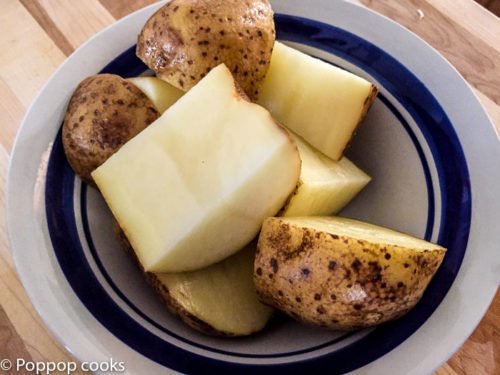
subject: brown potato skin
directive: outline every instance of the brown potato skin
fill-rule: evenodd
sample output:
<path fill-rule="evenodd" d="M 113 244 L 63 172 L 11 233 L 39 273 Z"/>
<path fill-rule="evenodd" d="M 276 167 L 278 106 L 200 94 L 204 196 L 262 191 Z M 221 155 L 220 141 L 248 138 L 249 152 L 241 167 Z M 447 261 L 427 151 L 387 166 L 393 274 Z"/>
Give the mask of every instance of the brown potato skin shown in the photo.
<path fill-rule="evenodd" d="M 224 62 L 233 74 L 236 80 L 251 99 L 257 99 L 259 89 L 269 66 L 275 38 L 275 31 L 272 8 L 267 0 L 172 0 L 153 15 L 146 23 L 138 37 L 136 55 L 162 79 L 180 89 L 187 91 L 206 75 L 214 67 Z"/>
<path fill-rule="evenodd" d="M 300 228 L 281 222 L 279 218 L 268 218 L 264 223 L 259 239 L 254 271 L 254 282 L 261 301 L 284 312 L 295 319 L 313 325 L 338 330 L 349 330 L 371 326 L 395 319 L 408 312 L 420 299 L 425 289 L 441 263 L 445 253 L 444 248 L 422 251 L 409 251 L 400 247 L 375 244 L 362 240 L 339 236 L 308 228 Z"/>
<path fill-rule="evenodd" d="M 87 182 L 92 183 L 91 172 L 103 163 L 124 144 L 136 135 L 159 117 L 159 113 L 149 99 L 135 86 L 119 76 L 110 74 L 100 74 L 86 78 L 80 83 L 71 97 L 64 120 L 62 132 L 63 146 L 69 163 L 77 175 Z"/>
<path fill-rule="evenodd" d="M 198 318 L 183 308 L 170 294 L 168 289 L 153 272 L 145 272 L 124 232 L 116 220 L 114 222 L 113 229 L 122 247 L 129 256 L 133 259 L 135 263 L 141 270 L 146 281 L 154 290 L 157 295 L 172 314 L 176 315 L 185 323 L 192 328 L 204 334 L 217 337 L 238 337 L 234 333 L 228 332 L 218 330 L 209 324 Z"/>

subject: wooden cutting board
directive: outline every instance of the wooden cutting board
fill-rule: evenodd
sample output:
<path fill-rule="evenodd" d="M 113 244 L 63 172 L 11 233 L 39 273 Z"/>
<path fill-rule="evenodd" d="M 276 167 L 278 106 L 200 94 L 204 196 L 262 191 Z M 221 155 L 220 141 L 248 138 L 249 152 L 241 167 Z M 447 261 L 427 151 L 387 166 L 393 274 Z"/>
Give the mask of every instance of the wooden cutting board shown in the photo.
<path fill-rule="evenodd" d="M 6 358 L 13 360 L 20 358 L 37 361 L 73 361 L 72 356 L 53 339 L 33 308 L 17 276 L 10 253 L 4 219 L 4 201 L 6 170 L 15 134 L 27 108 L 44 83 L 69 54 L 98 31 L 135 10 L 154 2 L 150 0 L 0 0 L 1 7 L 0 18 L 0 230 L 0 360 Z M 420 36 L 440 52 L 451 62 L 470 84 L 489 114 L 498 131 L 500 127 L 500 20 L 472 0 L 360 0 L 362 4 L 383 14 L 405 26 Z M 484 375 L 500 374 L 500 295 L 498 292 L 486 315 L 474 333 L 457 353 L 435 373 L 439 375 L 471 374 Z"/>

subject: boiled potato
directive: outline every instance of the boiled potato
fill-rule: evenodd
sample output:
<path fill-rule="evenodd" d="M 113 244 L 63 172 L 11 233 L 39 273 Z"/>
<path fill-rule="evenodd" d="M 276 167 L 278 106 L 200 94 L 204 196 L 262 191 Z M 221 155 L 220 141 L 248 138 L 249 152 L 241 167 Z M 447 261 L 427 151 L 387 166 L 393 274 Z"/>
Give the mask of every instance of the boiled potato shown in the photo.
<path fill-rule="evenodd" d="M 291 133 L 297 145 L 302 163 L 301 172 L 297 188 L 279 215 L 287 217 L 300 216 L 316 216 L 336 214 L 350 202 L 370 181 L 370 177 L 345 157 L 336 162 L 325 156 L 295 134 Z"/>
<path fill-rule="evenodd" d="M 223 64 L 211 70 L 208 75 L 164 113 L 160 118 L 129 142 L 91 174 L 111 210 L 125 232 L 144 268 L 152 272 L 176 272 L 196 270 L 218 262 L 238 251 L 257 235 L 265 218 L 274 215 L 281 209 L 296 186 L 300 173 L 301 161 L 295 144 L 288 134 L 265 109 L 242 97 L 228 68 Z"/>
<path fill-rule="evenodd" d="M 150 68 L 155 71 L 158 77 L 185 91 L 189 90 L 213 68 L 221 63 L 225 63 L 234 75 L 236 80 L 250 98 L 256 98 L 260 87 L 268 68 L 275 38 L 273 12 L 267 0 L 172 0 L 153 15 L 144 26 L 138 38 L 137 55 Z"/>
<path fill-rule="evenodd" d="M 294 318 L 310 324 L 336 329 L 347 330 L 375 325 L 401 316 L 407 312 L 418 302 L 431 279 L 442 262 L 446 250 L 439 246 L 392 230 L 353 220 L 336 217 L 305 217 L 301 218 L 269 218 L 264 222 L 259 239 L 255 267 L 254 280 L 258 294 L 263 302 L 283 311 Z"/>
<path fill-rule="evenodd" d="M 183 91 L 176 88 L 164 81 L 156 77 L 144 76 L 139 77 L 128 78 L 128 81 L 132 83 L 144 93 L 151 101 L 160 114 L 164 112 L 180 98 L 184 93 Z"/>
<path fill-rule="evenodd" d="M 337 162 L 343 156 L 357 129 L 369 110 L 377 95 L 378 90 L 371 82 L 326 62 L 313 57 L 279 42 L 276 42 L 274 48 L 269 69 L 262 86 L 257 102 L 270 111 L 277 120 L 300 136 L 315 148 Z"/>
<path fill-rule="evenodd" d="M 64 149 L 69 163 L 77 175 L 86 181 L 92 183 L 91 172 L 97 168 L 124 144 L 159 117 L 159 113 L 148 98 L 135 86 L 119 76 L 110 74 L 99 74 L 85 79 L 77 87 L 70 100 L 64 120 L 62 135 Z"/>
<path fill-rule="evenodd" d="M 216 336 L 246 336 L 263 329 L 272 315 L 273 309 L 264 305 L 258 300 L 253 281 L 253 266 L 255 255 L 256 242 L 253 241 L 241 251 L 219 263 L 197 271 L 177 273 L 158 273 L 144 272 L 146 279 L 169 309 L 191 327 L 203 333 Z M 116 221 L 115 231 L 122 245 L 140 266 L 127 238 Z"/>
<path fill-rule="evenodd" d="M 245 336 L 262 330 L 270 319 L 274 309 L 261 303 L 258 299 L 253 281 L 253 265 L 255 253 L 255 243 L 220 262 L 208 267 L 196 271 L 177 273 L 149 273 L 150 282 L 162 298 L 167 301 L 181 318 L 192 327 L 208 334 L 227 336 Z"/>

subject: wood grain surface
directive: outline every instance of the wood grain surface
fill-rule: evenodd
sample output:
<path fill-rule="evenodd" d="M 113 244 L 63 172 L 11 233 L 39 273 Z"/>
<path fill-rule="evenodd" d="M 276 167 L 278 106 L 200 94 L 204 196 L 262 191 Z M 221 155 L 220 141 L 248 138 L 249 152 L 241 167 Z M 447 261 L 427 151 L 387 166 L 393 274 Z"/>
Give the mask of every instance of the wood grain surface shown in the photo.
<path fill-rule="evenodd" d="M 7 239 L 4 202 L 6 173 L 9 157 L 17 129 L 27 108 L 44 83 L 69 54 L 102 28 L 138 9 L 155 1 L 149 0 L 0 0 L 1 9 L 0 16 L 0 106 L 0 359 L 7 358 L 13 360 L 20 358 L 37 361 L 74 361 L 71 355 L 51 336 L 33 308 L 19 280 L 14 267 Z M 500 20 L 472 0 L 360 0 L 362 4 L 393 19 L 414 32 L 443 54 L 468 81 L 491 117 L 497 130 L 500 130 Z M 436 375 L 487 375 L 500 374 L 500 295 L 498 292 L 486 315 L 473 334 L 458 352 L 436 371 Z M 485 0 L 480 1 L 496 12 L 500 7 L 500 0 Z"/>

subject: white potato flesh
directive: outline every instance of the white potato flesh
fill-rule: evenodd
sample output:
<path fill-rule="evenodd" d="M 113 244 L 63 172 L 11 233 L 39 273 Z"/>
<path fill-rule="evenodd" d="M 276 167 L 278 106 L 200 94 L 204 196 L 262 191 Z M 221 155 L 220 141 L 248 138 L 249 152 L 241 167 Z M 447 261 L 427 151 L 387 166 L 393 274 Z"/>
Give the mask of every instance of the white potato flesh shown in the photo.
<path fill-rule="evenodd" d="M 247 247 L 228 258 L 211 266 L 195 271 L 176 273 L 155 273 L 158 280 L 167 288 L 169 295 L 183 310 L 219 331 L 234 335 L 246 335 L 258 331 L 263 328 L 271 316 L 273 309 L 259 302 L 253 281 L 253 273 L 256 243 L 252 242 Z"/>
<path fill-rule="evenodd" d="M 129 78 L 128 80 L 141 90 L 151 101 L 156 108 L 160 113 L 164 112 L 180 98 L 185 93 L 166 82 L 156 77 L 143 76 L 145 77 L 139 77 Z"/>
<path fill-rule="evenodd" d="M 295 187 L 300 173 L 300 160 L 296 146 L 288 134 L 265 109 L 242 98 L 231 74 L 223 64 L 212 71 L 156 121 L 125 145 L 92 174 L 97 185 L 135 251 L 139 260 L 146 271 L 157 272 L 176 272 L 198 269 L 217 262 L 238 251 L 256 236 L 264 219 L 275 214 L 280 210 Z"/>
<path fill-rule="evenodd" d="M 283 222 L 298 226 L 314 229 L 315 230 L 362 240 L 367 241 L 372 243 L 398 246 L 411 249 L 417 251 L 429 250 L 434 248 L 441 249 L 441 247 L 421 239 L 383 227 L 351 219 L 336 217 L 295 217 L 291 218 L 284 218 Z"/>
<path fill-rule="evenodd" d="M 373 100 L 376 90 L 371 83 L 360 77 L 280 43 L 275 42 L 271 63 L 259 95 L 257 102 L 269 110 L 277 120 L 296 133 L 324 154 L 335 160 L 339 160 L 342 156 L 357 127 Z"/>
<path fill-rule="evenodd" d="M 370 177 L 345 157 L 336 162 L 322 154 L 298 136 L 292 134 L 297 145 L 302 162 L 301 173 L 297 189 L 285 208 L 281 213 L 281 216 L 316 216 L 336 214 L 350 202 L 370 181 Z"/>

